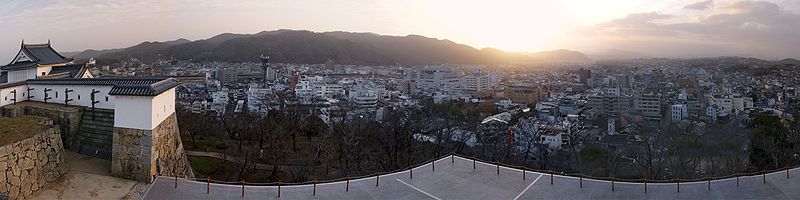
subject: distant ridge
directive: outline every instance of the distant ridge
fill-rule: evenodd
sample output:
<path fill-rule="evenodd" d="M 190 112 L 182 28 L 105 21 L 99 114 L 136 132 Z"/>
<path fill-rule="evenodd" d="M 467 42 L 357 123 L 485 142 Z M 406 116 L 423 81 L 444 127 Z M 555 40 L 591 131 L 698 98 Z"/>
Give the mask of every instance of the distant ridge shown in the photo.
<path fill-rule="evenodd" d="M 426 37 L 417 35 L 399 36 L 388 36 L 371 33 L 333 32 L 317 32 L 283 29 L 274 31 L 265 31 L 254 34 L 245 34 L 223 33 L 207 39 L 191 41 L 185 39 L 163 42 L 144 42 L 129 48 L 101 50 L 88 50 L 77 53 L 65 53 L 78 59 L 96 58 L 105 59 L 120 59 L 135 58 L 149 60 L 161 58 L 172 58 L 197 61 L 225 61 L 236 62 L 255 61 L 260 54 L 269 54 L 275 62 L 315 64 L 324 62 L 329 59 L 333 59 L 342 64 L 396 65 L 453 64 L 525 64 L 541 62 L 591 62 L 588 56 L 576 51 L 560 50 L 532 53 L 509 52 L 489 48 L 479 49 L 447 40 Z"/>

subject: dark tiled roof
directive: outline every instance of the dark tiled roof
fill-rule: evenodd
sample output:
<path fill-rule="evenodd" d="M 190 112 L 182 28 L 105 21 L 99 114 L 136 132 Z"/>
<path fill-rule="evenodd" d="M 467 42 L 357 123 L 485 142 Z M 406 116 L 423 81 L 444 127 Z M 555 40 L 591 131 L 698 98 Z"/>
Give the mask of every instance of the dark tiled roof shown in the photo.
<path fill-rule="evenodd" d="M 153 96 L 157 95 L 180 84 L 176 79 L 168 78 L 152 84 L 148 85 L 115 85 L 108 94 L 113 95 L 118 95 L 141 96 Z"/>
<path fill-rule="evenodd" d="M 86 68 L 85 64 L 71 64 L 73 65 L 56 66 L 52 67 L 52 68 L 49 74 L 51 75 L 55 75 L 63 73 L 68 73 L 70 78 L 80 78 L 79 76 L 83 74 L 84 71 L 85 73 Z"/>
<path fill-rule="evenodd" d="M 109 94 L 113 95 L 136 96 L 155 96 L 180 84 L 176 79 L 161 77 L 142 77 L 138 78 L 70 78 L 48 79 L 33 79 L 0 85 L 0 88 L 6 88 L 26 84 L 49 85 L 110 85 L 112 88 Z"/>
<path fill-rule="evenodd" d="M 42 44 L 28 45 L 22 44 L 22 51 L 25 51 L 27 55 L 28 55 L 35 61 L 39 64 L 46 65 L 52 64 L 56 64 L 68 62 L 72 60 L 65 57 L 58 53 L 48 44 Z"/>
<path fill-rule="evenodd" d="M 23 62 L 19 62 L 12 64 L 4 66 L 3 65 L 0 69 L 5 70 L 20 70 L 27 69 L 33 67 L 34 67 L 38 64 L 37 63 L 29 61 L 25 61 Z"/>

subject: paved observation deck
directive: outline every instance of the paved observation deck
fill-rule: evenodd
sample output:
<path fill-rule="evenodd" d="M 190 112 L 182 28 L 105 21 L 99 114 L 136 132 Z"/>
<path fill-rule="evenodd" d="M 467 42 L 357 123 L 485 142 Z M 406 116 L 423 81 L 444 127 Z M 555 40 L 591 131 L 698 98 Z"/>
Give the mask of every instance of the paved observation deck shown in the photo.
<path fill-rule="evenodd" d="M 745 176 L 714 180 L 674 183 L 640 183 L 602 180 L 556 175 L 526 170 L 523 181 L 523 170 L 477 161 L 457 156 L 448 156 L 404 171 L 382 175 L 343 181 L 314 184 L 275 186 L 242 185 L 210 183 L 162 176 L 155 180 L 143 199 L 796 199 L 800 198 L 800 172 L 797 168 L 769 173 L 762 175 Z"/>

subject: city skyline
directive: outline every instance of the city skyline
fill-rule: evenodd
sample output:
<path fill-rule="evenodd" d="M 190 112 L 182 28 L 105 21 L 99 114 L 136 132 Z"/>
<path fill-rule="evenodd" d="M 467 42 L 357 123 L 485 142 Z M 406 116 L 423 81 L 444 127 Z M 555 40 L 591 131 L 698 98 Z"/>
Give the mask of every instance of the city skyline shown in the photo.
<path fill-rule="evenodd" d="M 448 40 L 478 48 L 496 48 L 508 51 L 539 51 L 559 49 L 577 50 L 589 54 L 602 54 L 611 51 L 628 51 L 655 57 L 741 56 L 774 59 L 800 56 L 800 40 L 791 36 L 800 34 L 800 2 L 783 0 L 759 1 L 717 0 L 643 1 L 606 0 L 602 1 L 512 1 L 496 2 L 458 1 L 357 1 L 335 2 L 310 0 L 306 1 L 276 1 L 267 3 L 255 1 L 238 1 L 234 3 L 212 0 L 190 1 L 58 1 L 42 0 L 38 1 L 6 1 L 0 10 L 0 24 L 11 29 L 0 34 L 1 54 L 6 55 L 13 54 L 22 39 L 30 43 L 58 42 L 59 51 L 65 52 L 128 47 L 146 41 L 167 41 L 182 38 L 192 40 L 205 39 L 221 33 L 254 33 L 267 30 L 290 29 L 321 32 L 330 31 L 368 32 L 386 35 L 420 35 Z M 41 7 L 41 9 L 24 9 L 30 7 Z M 0 58 L 4 62 L 11 58 Z"/>

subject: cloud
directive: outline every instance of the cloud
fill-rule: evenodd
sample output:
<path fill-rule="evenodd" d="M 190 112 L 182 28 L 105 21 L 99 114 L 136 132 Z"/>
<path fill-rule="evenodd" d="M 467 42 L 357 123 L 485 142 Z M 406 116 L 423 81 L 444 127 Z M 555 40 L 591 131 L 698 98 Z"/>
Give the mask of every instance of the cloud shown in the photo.
<path fill-rule="evenodd" d="M 694 54 L 719 55 L 732 54 L 763 57 L 800 57 L 800 22 L 800 14 L 785 10 L 775 3 L 763 1 L 740 1 L 713 8 L 706 15 L 692 16 L 676 16 L 653 13 L 642 13 L 632 14 L 625 17 L 596 25 L 592 30 L 603 45 L 625 44 L 630 48 L 670 55 L 683 54 Z"/>
<path fill-rule="evenodd" d="M 707 1 L 703 1 L 697 2 L 684 6 L 684 9 L 697 10 L 701 10 L 712 9 L 714 5 L 713 0 L 705 0 Z"/>

